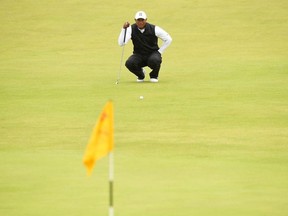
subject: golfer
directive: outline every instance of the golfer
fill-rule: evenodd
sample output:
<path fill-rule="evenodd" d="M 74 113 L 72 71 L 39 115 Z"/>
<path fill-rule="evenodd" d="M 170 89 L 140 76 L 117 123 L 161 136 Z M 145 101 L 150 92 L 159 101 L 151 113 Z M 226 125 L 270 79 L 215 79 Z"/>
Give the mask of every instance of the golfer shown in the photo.
<path fill-rule="evenodd" d="M 150 73 L 150 81 L 157 84 L 160 69 L 162 61 L 162 55 L 164 51 L 171 43 L 172 39 L 168 33 L 161 28 L 147 22 L 147 17 L 145 11 L 138 11 L 135 16 L 135 23 L 131 25 L 129 22 L 125 22 L 122 29 L 118 39 L 119 46 L 123 46 L 128 43 L 131 38 L 134 47 L 133 54 L 128 59 L 125 64 L 129 71 L 137 76 L 137 82 L 144 82 L 145 75 L 145 71 L 143 67 L 147 66 L 153 70 Z M 158 42 L 159 37 L 163 42 L 161 47 L 159 49 Z"/>

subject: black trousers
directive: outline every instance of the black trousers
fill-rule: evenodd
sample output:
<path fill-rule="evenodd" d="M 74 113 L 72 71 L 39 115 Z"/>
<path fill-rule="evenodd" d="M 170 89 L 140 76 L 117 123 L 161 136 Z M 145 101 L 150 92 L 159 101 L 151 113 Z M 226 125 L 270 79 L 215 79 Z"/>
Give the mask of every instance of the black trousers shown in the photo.
<path fill-rule="evenodd" d="M 125 65 L 128 69 L 128 70 L 134 74 L 140 79 L 144 79 L 145 77 L 142 70 L 143 67 L 147 66 L 152 69 L 152 70 L 149 75 L 150 75 L 150 78 L 158 78 L 159 73 L 162 61 L 162 59 L 161 54 L 157 51 L 156 51 L 151 54 L 147 56 L 145 56 L 138 54 L 134 54 L 129 57 L 126 62 Z"/>

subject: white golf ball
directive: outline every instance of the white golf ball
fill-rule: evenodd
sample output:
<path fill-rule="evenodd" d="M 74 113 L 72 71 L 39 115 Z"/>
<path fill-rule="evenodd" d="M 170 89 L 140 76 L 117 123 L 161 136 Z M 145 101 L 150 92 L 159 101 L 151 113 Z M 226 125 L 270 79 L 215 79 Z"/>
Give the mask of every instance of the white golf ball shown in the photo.
<path fill-rule="evenodd" d="M 144 96 L 140 96 L 139 99 L 142 100 L 144 99 Z"/>

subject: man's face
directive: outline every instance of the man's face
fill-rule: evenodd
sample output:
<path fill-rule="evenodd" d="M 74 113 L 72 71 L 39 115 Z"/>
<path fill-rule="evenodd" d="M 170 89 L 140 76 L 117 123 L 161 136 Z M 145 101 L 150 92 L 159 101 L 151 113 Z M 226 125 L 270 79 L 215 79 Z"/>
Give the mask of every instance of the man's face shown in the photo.
<path fill-rule="evenodd" d="M 147 19 L 143 19 L 139 18 L 141 19 L 135 19 L 136 24 L 139 29 L 144 29 L 146 25 Z"/>

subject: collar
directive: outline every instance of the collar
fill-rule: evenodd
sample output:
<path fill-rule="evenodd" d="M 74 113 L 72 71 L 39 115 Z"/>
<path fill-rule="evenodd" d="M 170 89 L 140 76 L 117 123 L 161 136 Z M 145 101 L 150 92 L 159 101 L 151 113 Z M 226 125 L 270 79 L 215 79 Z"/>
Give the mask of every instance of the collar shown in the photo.
<path fill-rule="evenodd" d="M 142 33 L 146 32 L 145 31 L 145 27 L 144 29 L 139 29 L 138 27 L 138 30 Z"/>

